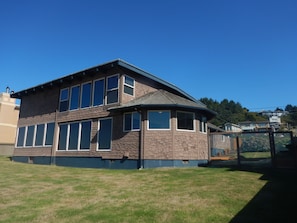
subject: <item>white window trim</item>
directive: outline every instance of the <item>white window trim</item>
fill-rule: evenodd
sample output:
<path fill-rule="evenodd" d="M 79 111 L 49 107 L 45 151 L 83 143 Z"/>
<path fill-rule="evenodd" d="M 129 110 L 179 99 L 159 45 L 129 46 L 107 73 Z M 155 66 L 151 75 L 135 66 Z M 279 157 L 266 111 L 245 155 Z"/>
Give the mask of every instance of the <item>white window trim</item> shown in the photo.
<path fill-rule="evenodd" d="M 80 109 L 80 101 L 78 103 L 78 107 L 74 109 L 71 109 L 72 95 L 72 89 L 76 87 L 79 87 L 79 92 L 80 90 L 78 100 L 80 100 L 81 91 L 81 85 L 74 85 L 70 87 L 69 97 L 70 95 L 69 102 L 69 106 L 68 111 L 75 111 Z"/>
<path fill-rule="evenodd" d="M 36 125 L 29 125 L 27 126 L 26 127 L 26 136 L 25 134 L 26 138 L 25 136 L 26 140 L 24 142 L 24 147 L 28 148 L 35 147 L 34 144 L 35 146 L 35 139 Z M 28 128 L 29 126 L 33 126 L 34 130 L 33 128 L 33 134 L 32 145 L 31 146 L 27 146 L 26 144 L 27 138 Z"/>
<path fill-rule="evenodd" d="M 172 118 L 171 111 L 169 110 L 148 110 L 147 113 L 147 130 L 154 131 L 166 131 L 171 130 L 171 122 Z M 149 112 L 161 112 L 159 111 L 164 112 L 169 112 L 169 128 L 167 129 L 149 128 Z"/>
<path fill-rule="evenodd" d="M 114 104 L 119 103 L 119 78 L 119 74 L 115 74 L 115 75 L 107 76 L 106 78 L 106 82 L 105 97 L 104 99 L 105 105 L 110 105 Z M 106 102 L 108 101 L 107 98 L 108 92 L 115 91 L 113 90 L 117 90 L 118 91 L 117 94 L 117 102 L 109 103 Z M 117 76 L 118 81 L 117 86 L 117 88 L 108 89 L 108 79 L 112 78 L 113 77 L 114 77 Z"/>
<path fill-rule="evenodd" d="M 199 124 L 199 131 L 204 134 L 207 134 L 207 121 L 206 117 L 201 117 L 199 121 L 200 123 Z M 201 125 L 202 127 L 201 129 L 200 127 Z"/>
<path fill-rule="evenodd" d="M 140 118 L 140 128 L 138 129 L 133 129 L 133 113 L 138 113 L 137 111 L 135 112 L 127 112 L 123 114 L 123 132 L 129 132 L 136 131 L 140 131 L 141 125 L 141 114 L 139 114 Z M 125 115 L 127 114 L 131 114 L 131 130 L 125 130 Z"/>
<path fill-rule="evenodd" d="M 92 81 L 87 81 L 89 82 L 85 82 L 81 84 L 80 89 L 80 96 L 79 109 L 87 109 L 91 107 L 92 107 L 93 99 L 93 88 L 92 90 L 93 86 Z M 90 99 L 90 105 L 86 107 L 81 108 L 83 107 L 82 106 L 83 90 L 83 86 L 87 84 L 91 84 L 91 88 Z"/>
<path fill-rule="evenodd" d="M 195 113 L 193 112 L 182 111 L 178 110 L 180 111 L 176 111 L 176 131 L 191 132 L 196 132 L 196 124 L 195 119 L 196 121 L 195 117 Z M 179 129 L 178 126 L 178 119 L 177 114 L 178 112 L 182 113 L 186 113 L 194 115 L 193 116 L 193 130 L 185 129 Z"/>
<path fill-rule="evenodd" d="M 123 93 L 130 96 L 134 97 L 135 93 L 135 79 L 131 77 L 128 75 L 124 75 L 123 88 Z M 124 90 L 125 86 L 129 87 L 133 89 L 133 94 L 132 95 L 124 92 Z M 127 77 L 133 80 L 134 84 L 134 86 L 130 85 L 125 82 L 126 77 Z"/>
<path fill-rule="evenodd" d="M 66 149 L 64 150 L 59 150 L 58 146 L 56 152 L 66 152 L 64 151 L 71 152 L 86 151 L 90 151 L 91 148 L 87 149 L 80 149 L 81 135 L 82 122 L 86 122 L 90 121 L 91 122 L 91 126 L 90 133 L 92 130 L 92 121 L 90 120 L 80 120 L 82 121 L 78 121 L 63 123 L 61 123 L 61 125 L 67 125 L 66 143 Z M 70 149 L 69 151 L 69 145 L 70 129 L 70 125 L 75 123 L 79 123 L 78 136 L 77 148 L 75 149 Z M 91 146 L 91 133 L 90 135 L 90 148 Z M 59 124 L 59 129 L 60 127 L 60 125 Z"/>
<path fill-rule="evenodd" d="M 19 126 L 17 130 L 17 133 L 15 143 L 15 147 L 18 148 L 24 148 L 26 135 L 26 128 L 28 127 L 24 126 Z M 23 143 L 22 141 L 22 146 L 18 146 L 17 143 L 18 145 L 18 140 L 20 128 L 24 128 L 25 129 L 24 134 Z"/>
<path fill-rule="evenodd" d="M 104 106 L 105 105 L 106 97 L 106 92 L 105 88 L 106 82 L 105 78 L 98 78 L 100 79 L 93 80 L 92 85 L 92 97 L 91 106 L 94 107 Z M 94 101 L 93 101 L 95 97 L 94 94 L 95 96 L 95 82 L 100 81 L 103 80 L 104 84 L 103 82 L 103 103 L 99 105 L 94 105 Z"/>
<path fill-rule="evenodd" d="M 112 151 L 112 137 L 113 133 L 112 135 L 113 131 L 113 119 L 112 117 L 108 117 L 106 118 L 102 118 L 98 119 L 97 133 L 98 133 L 97 137 L 96 141 L 97 139 L 96 146 L 96 151 L 101 152 L 108 152 Z M 106 119 L 111 119 L 111 136 L 110 145 L 110 149 L 99 149 L 99 140 L 98 142 L 99 137 L 100 123 L 101 120 L 108 120 Z"/>
<path fill-rule="evenodd" d="M 69 109 L 70 107 L 70 91 L 69 87 L 65 88 L 60 89 L 59 102 L 59 112 L 65 112 L 71 110 Z M 68 109 L 64 111 L 60 111 L 61 107 L 60 105 L 62 104 L 60 103 L 65 101 L 68 101 Z M 67 99 L 68 100 L 64 99 L 66 100 L 61 100 L 62 91 L 67 89 L 68 90 Z"/>

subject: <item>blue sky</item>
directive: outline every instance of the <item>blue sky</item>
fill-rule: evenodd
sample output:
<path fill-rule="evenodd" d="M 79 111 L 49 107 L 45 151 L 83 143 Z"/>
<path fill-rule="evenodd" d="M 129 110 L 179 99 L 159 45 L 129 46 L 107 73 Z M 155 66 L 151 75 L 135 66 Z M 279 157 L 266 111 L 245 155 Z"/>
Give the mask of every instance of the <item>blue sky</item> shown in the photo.
<path fill-rule="evenodd" d="M 25 0 L 0 0 L 0 91 L 4 91 L 7 85 L 16 92 L 114 59 L 120 58 L 177 86 L 198 99 L 205 97 L 220 101 L 224 99 L 232 100 L 253 111 L 282 108 L 288 104 L 297 105 L 297 0 L 141 0 Z"/>

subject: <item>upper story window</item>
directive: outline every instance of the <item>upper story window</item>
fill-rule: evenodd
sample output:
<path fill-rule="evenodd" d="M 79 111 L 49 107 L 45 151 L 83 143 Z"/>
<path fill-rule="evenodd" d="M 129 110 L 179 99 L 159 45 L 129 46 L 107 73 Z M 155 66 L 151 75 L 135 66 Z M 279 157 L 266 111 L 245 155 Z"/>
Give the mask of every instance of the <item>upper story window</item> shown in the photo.
<path fill-rule="evenodd" d="M 140 113 L 136 112 L 131 112 L 133 113 L 125 113 L 124 116 L 124 131 L 139 130 L 140 128 Z"/>
<path fill-rule="evenodd" d="M 170 128 L 170 111 L 158 110 L 160 111 L 148 111 L 148 129 L 153 130 L 151 129 L 158 130 L 169 130 Z"/>
<path fill-rule="evenodd" d="M 79 107 L 80 91 L 80 86 L 78 85 L 79 86 L 75 86 L 71 87 L 70 105 L 70 109 L 69 107 L 70 110 L 78 109 Z"/>
<path fill-rule="evenodd" d="M 178 111 L 177 114 L 177 129 L 180 130 L 194 130 L 194 113 L 188 112 L 182 112 Z"/>
<path fill-rule="evenodd" d="M 60 112 L 65 111 L 69 110 L 68 109 L 69 103 L 69 89 L 67 88 L 63 89 L 60 92 L 60 99 L 59 110 Z"/>
<path fill-rule="evenodd" d="M 101 80 L 95 80 L 93 84 L 94 85 L 93 94 L 93 106 L 103 105 L 104 103 L 104 91 L 105 93 L 104 86 L 104 79 L 99 79 Z"/>
<path fill-rule="evenodd" d="M 134 81 L 135 83 L 134 79 L 128 76 L 124 76 L 124 93 L 128 94 L 133 96 L 134 94 Z"/>
<path fill-rule="evenodd" d="M 107 78 L 107 87 L 106 91 L 107 99 L 107 104 L 115 103 L 118 102 L 118 75 L 116 75 Z"/>
<path fill-rule="evenodd" d="M 91 82 L 86 83 L 82 84 L 81 97 L 81 103 L 80 107 L 83 108 L 89 107 L 91 106 L 92 90 L 92 86 Z"/>

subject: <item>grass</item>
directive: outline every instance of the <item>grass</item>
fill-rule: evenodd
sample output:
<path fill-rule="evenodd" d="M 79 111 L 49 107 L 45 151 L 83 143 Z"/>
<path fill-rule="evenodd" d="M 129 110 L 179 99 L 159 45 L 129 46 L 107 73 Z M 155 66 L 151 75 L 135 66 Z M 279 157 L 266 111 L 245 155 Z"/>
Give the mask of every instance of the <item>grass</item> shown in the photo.
<path fill-rule="evenodd" d="M 270 178 L 263 178 L 263 173 L 243 171 L 236 171 L 225 168 L 167 168 L 136 170 L 116 170 L 71 168 L 63 167 L 26 164 L 11 162 L 8 158 L 0 157 L 0 222 L 84 222 L 139 222 L 144 223 L 161 222 L 221 222 L 243 222 L 244 216 L 252 216 L 249 211 L 254 211 L 253 207 L 259 207 L 253 203 L 255 198 L 270 182 Z M 268 188 L 265 193 L 271 196 L 275 191 Z M 260 211 L 266 214 L 265 204 Z M 297 187 L 290 182 L 291 187 Z M 277 203 L 283 200 L 276 199 Z M 269 207 L 268 212 L 274 207 Z"/>

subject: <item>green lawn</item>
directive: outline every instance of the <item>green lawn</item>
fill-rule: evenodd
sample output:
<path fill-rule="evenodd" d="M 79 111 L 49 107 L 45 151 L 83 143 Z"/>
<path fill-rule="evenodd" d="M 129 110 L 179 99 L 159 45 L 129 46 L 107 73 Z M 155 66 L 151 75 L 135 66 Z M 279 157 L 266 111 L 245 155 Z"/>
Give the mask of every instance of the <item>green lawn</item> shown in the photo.
<path fill-rule="evenodd" d="M 257 217 L 252 214 L 256 208 L 264 217 L 272 222 L 274 218 L 271 214 L 280 208 L 271 206 L 271 202 L 283 202 L 282 198 L 284 194 L 280 196 L 276 193 L 282 189 L 282 182 L 278 182 L 275 175 L 273 179 L 266 174 L 257 172 L 233 170 L 226 168 L 167 168 L 136 170 L 113 170 L 72 168 L 26 164 L 11 162 L 8 158 L 0 157 L 0 222 L 77 222 L 100 222 L 129 223 L 139 222 L 143 223 L 162 222 L 200 222 L 218 223 L 231 222 L 256 222 Z M 294 181 L 287 183 L 296 189 L 296 177 Z M 280 183 L 275 186 L 266 187 L 271 183 Z M 265 196 L 261 199 L 261 193 L 264 189 Z M 265 204 L 268 195 L 269 205 Z M 286 188 L 285 194 L 291 189 Z M 270 214 L 265 217 L 266 212 Z"/>

